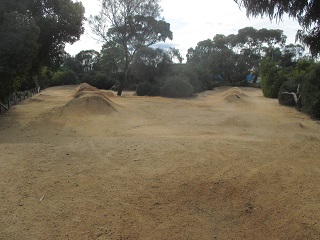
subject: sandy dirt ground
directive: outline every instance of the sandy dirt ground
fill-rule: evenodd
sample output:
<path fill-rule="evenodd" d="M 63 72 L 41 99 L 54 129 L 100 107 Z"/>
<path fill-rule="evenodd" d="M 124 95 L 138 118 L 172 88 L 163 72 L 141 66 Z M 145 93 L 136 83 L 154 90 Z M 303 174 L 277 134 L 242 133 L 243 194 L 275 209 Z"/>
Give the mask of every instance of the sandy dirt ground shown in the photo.
<path fill-rule="evenodd" d="M 86 85 L 48 88 L 0 117 L 0 239 L 6 240 L 63 239 L 127 240 L 140 239 L 152 240 L 157 239 L 286 239 L 295 240 L 320 238 L 320 124 L 292 108 L 280 106 L 276 100 L 264 98 L 260 89 L 242 88 L 222 88 L 202 93 L 192 99 L 170 99 L 158 97 L 138 97 L 127 91 L 120 98 L 111 92 L 99 91 Z"/>

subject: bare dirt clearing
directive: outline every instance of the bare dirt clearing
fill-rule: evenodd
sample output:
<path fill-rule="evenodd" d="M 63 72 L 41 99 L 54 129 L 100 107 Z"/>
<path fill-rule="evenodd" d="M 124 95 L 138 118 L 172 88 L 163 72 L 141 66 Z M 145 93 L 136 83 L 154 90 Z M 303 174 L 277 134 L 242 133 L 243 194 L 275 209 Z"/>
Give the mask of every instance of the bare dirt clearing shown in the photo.
<path fill-rule="evenodd" d="M 169 99 L 158 97 L 138 97 L 126 92 L 121 98 L 110 92 L 72 86 L 48 88 L 25 103 L 16 106 L 8 113 L 0 117 L 0 239 L 151 239 L 320 239 L 320 124 L 293 109 L 280 106 L 277 101 L 264 98 L 260 90 L 247 88 L 219 88 L 214 91 L 202 93 L 191 99 Z"/>

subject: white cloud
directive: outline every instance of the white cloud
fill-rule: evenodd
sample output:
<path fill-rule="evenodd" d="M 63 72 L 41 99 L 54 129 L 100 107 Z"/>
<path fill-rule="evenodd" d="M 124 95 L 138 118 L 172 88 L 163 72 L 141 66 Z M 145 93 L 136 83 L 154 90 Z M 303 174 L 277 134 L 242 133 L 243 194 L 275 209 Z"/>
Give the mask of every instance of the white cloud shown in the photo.
<path fill-rule="evenodd" d="M 284 30 L 284 34 L 288 36 L 287 43 L 295 42 L 295 34 L 299 27 L 298 23 L 285 17 L 283 21 L 279 23 L 275 21 L 271 21 L 267 18 L 256 18 L 248 19 L 244 9 L 240 10 L 237 4 L 232 0 L 172 0 L 162 0 L 161 5 L 163 9 L 162 15 L 171 25 L 171 30 L 173 33 L 173 41 L 166 41 L 166 43 L 180 50 L 181 54 L 185 57 L 187 50 L 191 47 L 195 47 L 198 42 L 210 38 L 212 39 L 216 34 L 222 34 L 227 35 L 232 34 L 236 34 L 239 29 L 246 27 L 251 26 L 257 29 L 263 28 L 272 29 L 280 29 Z M 73 45 L 68 45 L 66 50 L 73 55 L 82 50 L 93 49 L 100 50 L 101 45 L 90 37 L 89 26 L 85 25 L 87 30 L 85 35 L 81 37 L 81 40 Z M 98 14 L 100 8 L 97 0 L 81 0 L 86 9 L 86 16 Z"/>

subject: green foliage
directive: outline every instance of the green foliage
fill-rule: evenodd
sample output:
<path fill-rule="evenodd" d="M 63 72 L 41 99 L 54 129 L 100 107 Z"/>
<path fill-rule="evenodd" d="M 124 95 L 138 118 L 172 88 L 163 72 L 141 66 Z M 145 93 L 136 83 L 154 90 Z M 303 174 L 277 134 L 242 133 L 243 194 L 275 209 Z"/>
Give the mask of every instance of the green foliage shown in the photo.
<path fill-rule="evenodd" d="M 302 96 L 301 94 L 302 102 L 302 111 L 306 113 L 315 118 L 320 118 L 320 64 L 316 64 L 311 68 L 310 72 L 306 74 L 303 78 L 304 78 L 302 86 Z"/>
<path fill-rule="evenodd" d="M 201 90 L 213 90 L 214 86 L 212 78 L 212 75 L 208 69 L 205 69 L 200 66 L 199 66 L 195 68 L 195 71 L 198 76 L 198 78 L 201 83 Z"/>
<path fill-rule="evenodd" d="M 191 84 L 181 76 L 173 76 L 167 78 L 164 85 L 161 89 L 160 95 L 165 97 L 180 98 L 191 97 L 193 94 L 193 88 Z"/>
<path fill-rule="evenodd" d="M 75 61 L 80 64 L 80 72 L 82 73 L 86 73 L 92 71 L 97 64 L 99 57 L 100 53 L 94 50 L 82 50 L 84 51 L 80 51 L 75 57 Z"/>
<path fill-rule="evenodd" d="M 191 84 L 193 88 L 195 93 L 207 90 L 212 90 L 214 87 L 212 76 L 212 75 L 209 70 L 204 68 L 200 65 L 196 65 L 190 64 L 186 63 L 188 64 L 174 64 L 171 69 L 170 75 L 174 76 L 178 76 L 185 79 Z"/>
<path fill-rule="evenodd" d="M 121 95 L 125 83 L 128 79 L 129 73 L 129 66 L 139 48 L 144 46 L 148 47 L 158 42 L 165 41 L 167 38 L 172 39 L 172 33 L 170 30 L 170 24 L 160 19 L 160 15 L 161 9 L 158 0 L 134 0 L 130 1 L 116 0 L 103 0 L 102 8 L 99 15 L 90 18 L 89 22 L 94 33 L 106 42 L 113 42 L 121 46 L 124 51 L 124 63 L 123 67 L 124 77 L 119 84 L 118 95 Z"/>
<path fill-rule="evenodd" d="M 281 86 L 279 91 L 279 95 L 278 99 L 280 104 L 291 106 L 296 106 L 304 112 L 315 118 L 320 118 L 320 64 L 315 64 L 312 60 L 302 59 L 297 64 L 287 76 L 291 79 L 287 81 Z M 296 104 L 293 100 L 292 95 L 288 94 L 282 94 L 285 92 L 297 92 L 297 85 L 300 84 L 301 94 L 301 100 Z"/>
<path fill-rule="evenodd" d="M 307 45 L 309 46 L 311 53 L 315 55 L 320 53 L 320 24 L 319 9 L 320 5 L 319 1 L 283 0 L 264 1 L 250 0 L 234 0 L 241 7 L 245 8 L 248 16 L 252 16 L 254 17 L 261 16 L 261 17 L 265 15 L 271 19 L 281 20 L 284 14 L 287 13 L 291 17 L 297 19 L 300 25 L 304 29 L 298 31 L 297 34 L 298 38 Z"/>
<path fill-rule="evenodd" d="M 278 96 L 278 100 L 281 105 L 290 106 L 295 107 L 297 104 L 292 94 L 286 94 L 289 93 L 297 93 L 298 84 L 301 84 L 302 82 L 302 78 L 303 77 L 299 76 L 295 78 L 293 78 L 283 83 L 279 90 Z"/>
<path fill-rule="evenodd" d="M 52 83 L 51 81 L 50 86 L 68 85 L 74 84 L 78 84 L 80 83 L 77 76 L 73 71 L 67 70 L 62 70 L 64 71 L 58 70 L 60 71 L 55 72 L 52 78 Z"/>
<path fill-rule="evenodd" d="M 125 63 L 124 61 L 125 55 L 125 51 L 122 46 L 113 41 L 107 41 L 102 47 L 99 58 L 98 59 L 98 68 L 100 71 L 108 73 L 108 74 L 123 71 L 123 67 Z"/>
<path fill-rule="evenodd" d="M 265 97 L 272 98 L 277 98 L 279 93 L 279 90 L 283 83 L 287 81 L 288 80 L 284 73 L 281 70 L 272 60 L 266 58 L 262 60 L 260 68 L 261 80 L 261 88 L 263 93 Z"/>
<path fill-rule="evenodd" d="M 30 1 L 26 7 L 26 11 L 31 12 L 32 17 L 36 20 L 36 22 L 40 29 L 40 33 L 38 41 L 40 47 L 39 52 L 33 64 L 35 69 L 37 69 L 43 65 L 55 67 L 61 63 L 64 51 L 65 43 L 73 43 L 79 40 L 84 31 L 83 23 L 85 19 L 84 16 L 84 8 L 81 2 L 74 2 L 71 0 L 54 0 L 48 1 L 40 0 L 38 1 Z"/>
<path fill-rule="evenodd" d="M 46 67 L 42 67 L 40 72 L 37 77 L 37 81 L 38 83 L 40 88 L 43 89 L 50 85 L 51 81 L 52 81 L 53 73 L 50 68 Z"/>
<path fill-rule="evenodd" d="M 255 29 L 251 26 L 238 30 L 238 34 L 233 34 L 226 36 L 219 34 L 215 35 L 213 39 L 209 39 L 199 42 L 195 48 L 189 48 L 187 56 L 187 63 L 193 66 L 199 66 L 207 72 L 206 76 L 212 76 L 205 80 L 201 78 L 201 73 L 197 73 L 203 89 L 211 88 L 213 76 L 221 76 L 220 83 L 224 85 L 230 85 L 243 86 L 248 84 L 245 80 L 248 73 L 252 72 L 256 75 L 259 70 L 259 66 L 262 56 L 269 56 L 276 59 L 280 61 L 282 57 L 282 52 L 285 47 L 286 36 L 284 35 L 282 30 L 266 29 Z M 286 59 L 289 65 L 295 56 L 286 54 Z M 292 46 L 292 51 L 295 50 L 295 46 Z M 287 47 L 286 49 L 287 52 L 289 51 Z"/>
<path fill-rule="evenodd" d="M 115 79 L 104 74 L 98 73 L 94 78 L 94 82 L 93 86 L 94 86 L 100 89 L 104 89 L 109 90 L 116 83 L 116 79 Z"/>
<path fill-rule="evenodd" d="M 33 20 L 22 14 L 15 12 L 8 13 L 3 13 L 0 25 L 0 98 L 4 99 L 19 87 L 20 80 L 25 79 L 32 66 L 32 61 L 31 61 L 38 51 L 37 39 L 39 35 L 39 29 Z"/>
<path fill-rule="evenodd" d="M 130 69 L 133 74 L 133 76 L 137 82 L 146 81 L 144 82 L 156 83 L 156 79 L 159 79 L 167 74 L 172 64 L 172 60 L 168 52 L 161 49 L 160 48 L 142 47 L 136 54 Z"/>
<path fill-rule="evenodd" d="M 81 2 L 74 2 L 71 0 L 52 0 L 48 1 L 42 0 L 33 1 L 29 0 L 21 1 L 1 0 L 0 7 L 0 98 L 4 98 L 16 90 L 36 86 L 36 79 L 38 74 L 42 86 L 46 85 L 48 79 L 45 80 L 45 76 L 40 71 L 45 66 L 57 67 L 61 63 L 61 59 L 64 53 L 64 48 L 66 43 L 73 43 L 79 39 L 84 30 L 82 26 L 84 19 L 84 9 Z"/>
<path fill-rule="evenodd" d="M 151 90 L 152 86 L 150 83 L 146 82 L 142 82 L 137 85 L 136 94 L 139 96 L 146 96 L 150 95 Z"/>

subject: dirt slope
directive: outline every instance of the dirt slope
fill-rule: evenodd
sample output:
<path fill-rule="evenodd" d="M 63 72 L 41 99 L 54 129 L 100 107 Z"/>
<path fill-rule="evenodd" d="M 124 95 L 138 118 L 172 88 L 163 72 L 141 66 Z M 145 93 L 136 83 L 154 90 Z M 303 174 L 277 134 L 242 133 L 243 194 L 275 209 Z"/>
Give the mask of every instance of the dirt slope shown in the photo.
<path fill-rule="evenodd" d="M 111 92 L 98 90 L 87 86 L 65 86 L 47 89 L 24 103 L 16 106 L 8 113 L 0 117 L 0 239 L 33 239 L 109 239 L 120 240 L 131 239 L 291 239 L 320 239 L 320 124 L 293 109 L 281 106 L 276 101 L 264 98 L 260 90 L 247 88 L 219 88 L 213 91 L 202 93 L 191 99 L 170 99 L 158 97 L 138 97 L 129 92 L 120 97 Z"/>

